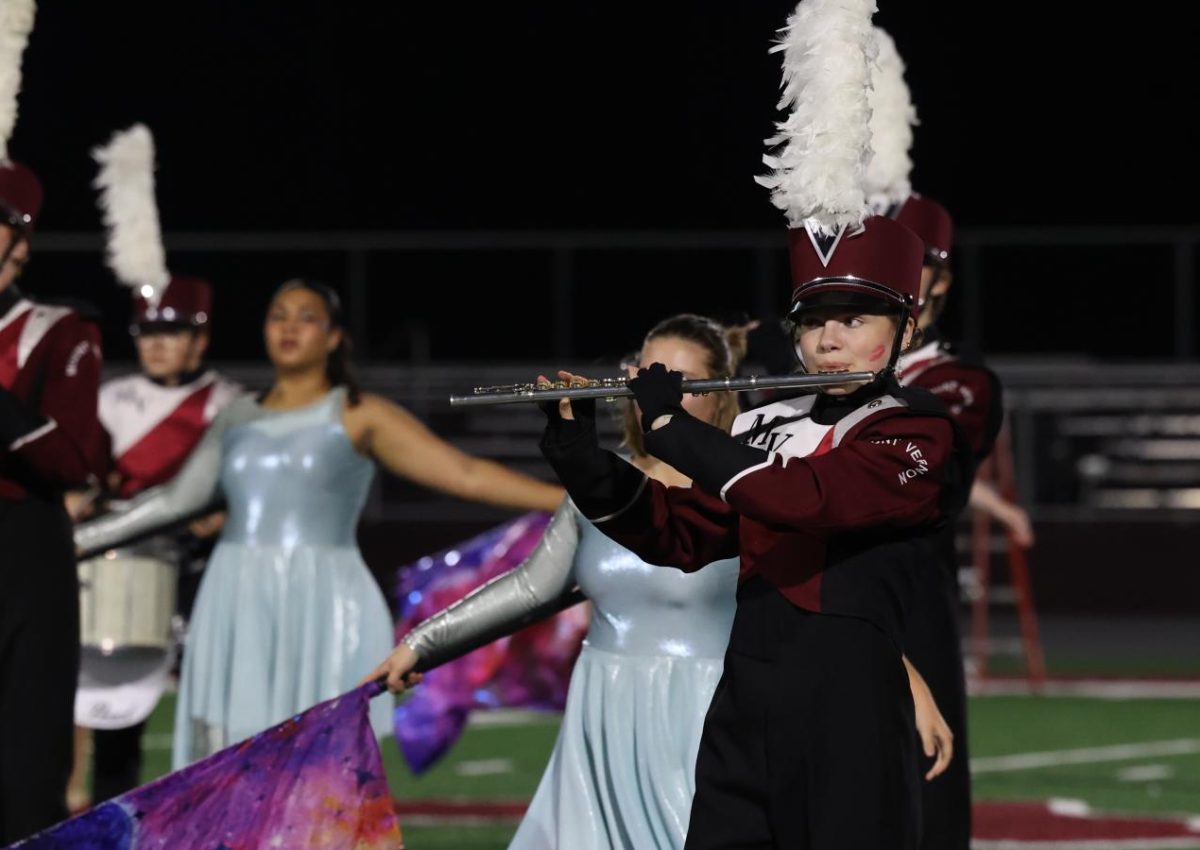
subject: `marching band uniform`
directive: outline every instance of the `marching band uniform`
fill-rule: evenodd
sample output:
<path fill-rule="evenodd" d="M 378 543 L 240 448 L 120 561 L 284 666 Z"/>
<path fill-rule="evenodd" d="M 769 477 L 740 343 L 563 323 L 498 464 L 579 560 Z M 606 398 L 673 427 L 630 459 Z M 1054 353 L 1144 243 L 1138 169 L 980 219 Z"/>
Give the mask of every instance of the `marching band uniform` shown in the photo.
<path fill-rule="evenodd" d="M 869 216 L 858 166 L 866 141 L 870 3 L 850 4 L 804 0 L 789 23 L 785 43 L 785 102 L 797 105 L 780 138 L 788 147 L 770 162 L 778 171 L 764 181 L 791 220 L 792 317 L 824 304 L 887 311 L 898 323 L 889 366 L 874 381 L 845 396 L 808 396 L 776 402 L 742 414 L 728 435 L 683 412 L 677 376 L 656 363 L 629 383 L 643 413 L 646 450 L 694 480 L 692 489 L 667 488 L 600 447 L 587 404 L 574 404 L 575 418 L 567 421 L 550 408 L 542 449 L 581 511 L 596 527 L 649 562 L 691 571 L 723 558 L 741 556 L 736 612 L 723 674 L 702 732 L 687 848 L 915 848 L 919 836 L 918 773 L 913 704 L 900 649 L 915 576 L 938 531 L 963 505 L 971 462 L 969 451 L 943 406 L 924 392 L 899 387 L 891 372 L 919 287 L 923 245 L 909 230 L 886 217 Z"/>
<path fill-rule="evenodd" d="M 103 439 L 95 408 L 102 361 L 98 329 L 70 308 L 36 303 L 11 284 L 0 291 L 0 546 L 4 547 L 0 563 L 0 843 L 8 844 L 66 817 L 65 791 L 72 761 L 71 717 L 79 657 L 79 594 L 70 522 L 63 504 L 64 490 L 92 485 L 103 470 Z M 13 263 L 12 246 L 30 238 L 43 199 L 39 182 L 27 167 L 11 161 L 0 163 L 0 226 L 13 236 L 2 263 Z"/>
<path fill-rule="evenodd" d="M 909 178 L 916 111 L 904 77 L 905 65 L 890 35 L 876 27 L 877 56 L 872 75 L 871 108 L 872 155 L 866 170 L 866 191 L 874 209 L 904 225 L 924 243 L 922 297 L 917 318 L 924 335 L 920 346 L 901 355 L 896 370 L 901 385 L 923 388 L 942 401 L 963 432 L 977 463 L 989 455 L 1003 417 L 1000 382 L 988 368 L 962 357 L 939 338 L 931 319 L 935 319 L 945 292 L 937 291 L 949 264 L 954 222 L 941 203 L 913 193 Z M 921 846 L 927 850 L 967 850 L 970 844 L 971 808 L 967 723 L 967 699 L 958 615 L 957 551 L 952 523 L 941 532 L 934 557 L 920 565 L 903 644 L 908 658 L 921 672 L 955 738 L 955 756 L 945 772 L 921 787 L 923 831 Z"/>
<path fill-rule="evenodd" d="M 671 423 L 646 435 L 647 449 L 697 482 L 691 490 L 667 488 L 613 462 L 597 477 L 586 471 L 597 459 L 579 456 L 589 437 L 552 422 L 543 448 L 581 509 L 600 530 L 648 561 L 689 570 L 738 554 L 742 559 L 738 604 L 724 669 L 702 737 L 688 847 L 781 846 L 911 846 L 916 834 L 917 780 L 912 700 L 900 655 L 905 616 L 919 564 L 930 556 L 932 535 L 964 498 L 961 469 L 970 462 L 939 405 L 884 378 L 844 400 L 813 396 L 776 403 L 741 415 L 731 437 L 675 411 Z"/>
<path fill-rule="evenodd" d="M 177 473 L 218 412 L 243 390 L 239 386 L 210 368 L 183 376 L 177 385 L 169 386 L 139 373 L 107 381 L 100 389 L 100 419 L 110 439 L 114 469 L 118 477 L 116 490 L 121 497 L 129 498 L 146 489 L 167 482 Z M 205 329 L 211 317 L 211 286 L 199 278 L 173 276 L 155 303 L 137 294 L 133 319 L 135 334 L 139 326 L 162 323 Z"/>
<path fill-rule="evenodd" d="M 959 602 L 957 571 L 958 560 L 953 526 L 949 526 L 942 532 L 935 559 L 923 564 L 916 587 L 913 615 L 909 618 L 903 645 L 911 662 L 921 671 L 955 737 L 956 756 L 945 773 L 922 787 L 923 823 L 922 847 L 931 850 L 967 850 L 971 832 L 971 800 L 967 724 L 967 696 L 958 616 Z M 1002 392 L 998 377 L 984 365 L 961 356 L 929 326 L 922 346 L 901 356 L 897 370 L 901 385 L 923 388 L 941 400 L 965 434 L 977 464 L 991 453 L 1003 419 Z M 926 246 L 926 264 L 938 268 L 949 261 L 953 229 L 951 217 L 942 205 L 926 197 L 911 195 L 892 214 L 923 240 Z"/>
<path fill-rule="evenodd" d="M 219 412 L 242 392 L 241 387 L 208 368 L 180 376 L 174 387 L 140 373 L 113 379 L 100 386 L 99 415 L 109 440 L 112 462 L 109 489 L 124 500 L 174 477 Z M 102 675 L 92 666 L 104 663 L 85 654 L 76 701 L 76 724 L 96 730 L 94 735 L 93 800 L 103 802 L 139 785 L 142 759 L 141 737 L 146 721 L 165 689 L 176 655 L 172 648 L 153 669 L 129 669 L 127 675 Z M 136 334 L 163 324 L 205 333 L 212 313 L 211 285 L 198 278 L 175 276 L 151 299 L 135 293 L 132 332 Z M 180 591 L 190 586 L 189 562 L 203 556 L 211 546 L 182 530 L 172 535 L 170 545 L 162 548 L 178 566 Z M 109 506 L 119 510 L 119 502 Z"/>

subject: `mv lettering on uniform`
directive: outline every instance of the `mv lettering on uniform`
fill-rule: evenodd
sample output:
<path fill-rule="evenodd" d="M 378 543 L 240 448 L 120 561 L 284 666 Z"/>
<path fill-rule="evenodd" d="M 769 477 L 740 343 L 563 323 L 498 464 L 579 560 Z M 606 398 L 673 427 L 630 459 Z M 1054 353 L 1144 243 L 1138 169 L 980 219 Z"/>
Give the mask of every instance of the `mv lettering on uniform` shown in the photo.
<path fill-rule="evenodd" d="M 915 443 L 908 442 L 905 449 L 906 452 L 915 465 L 897 474 L 901 485 L 906 485 L 908 481 L 920 475 L 925 475 L 928 471 L 928 463 L 920 449 Z"/>
<path fill-rule="evenodd" d="M 759 429 L 764 425 L 765 415 L 759 413 L 748 432 L 751 436 L 747 443 L 753 446 L 765 448 L 768 452 L 774 452 L 782 448 L 794 435 L 789 433 L 785 434 L 774 432 L 759 433 Z"/>
<path fill-rule="evenodd" d="M 88 341 L 85 340 L 78 343 L 72 351 L 69 357 L 65 370 L 66 377 L 75 377 L 78 373 L 78 366 L 83 357 L 92 351 L 95 346 Z"/>

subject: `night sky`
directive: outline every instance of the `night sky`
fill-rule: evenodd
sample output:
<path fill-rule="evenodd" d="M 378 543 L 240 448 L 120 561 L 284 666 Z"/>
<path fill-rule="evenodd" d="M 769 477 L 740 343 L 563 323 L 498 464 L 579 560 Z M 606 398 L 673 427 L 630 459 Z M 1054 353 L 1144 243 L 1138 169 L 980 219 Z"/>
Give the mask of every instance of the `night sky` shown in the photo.
<path fill-rule="evenodd" d="M 40 228 L 44 233 L 99 230 L 88 149 L 136 120 L 153 128 L 159 151 L 158 197 L 166 232 L 219 230 L 570 229 L 782 228 L 783 218 L 753 181 L 775 113 L 780 61 L 766 51 L 794 3 L 775 0 L 622 0 L 488 4 L 360 2 L 43 2 L 26 57 L 19 120 L 9 151 L 39 171 L 48 193 Z M 948 204 L 962 229 L 1054 225 L 1193 225 L 1195 131 L 1187 128 L 1194 82 L 1183 28 L 1166 20 L 1067 16 L 1066 4 L 960 4 L 883 0 L 876 21 L 894 34 L 921 119 L 913 152 L 915 188 Z M 31 270 L 30 289 L 90 296 L 107 311 L 120 305 L 95 257 L 50 258 Z M 1071 299 L 1097 286 L 1109 297 L 1146 257 L 1145 275 L 1170 290 L 1170 261 L 1132 248 L 1119 256 L 1092 258 L 1093 270 L 1067 282 Z M 175 255 L 172 262 L 215 276 L 256 278 L 255 311 L 286 263 Z M 1026 297 L 1057 286 L 1080 265 L 1073 258 L 1042 261 L 1056 282 L 1022 283 Z M 435 326 L 433 356 L 471 357 L 476 349 L 457 344 Z M 1073 343 L 1064 350 L 1155 355 L 1171 353 L 1169 342 L 1126 351 Z M 313 255 L 305 269 L 338 282 L 345 262 Z M 384 346 L 373 332 L 371 349 L 377 356 L 400 356 L 406 343 Z M 998 324 L 985 343 L 1002 350 L 1015 343 Z M 239 357 L 242 349 L 221 342 L 216 353 Z M 600 342 L 579 353 L 609 354 Z M 505 281 L 525 273 L 506 267 Z"/>

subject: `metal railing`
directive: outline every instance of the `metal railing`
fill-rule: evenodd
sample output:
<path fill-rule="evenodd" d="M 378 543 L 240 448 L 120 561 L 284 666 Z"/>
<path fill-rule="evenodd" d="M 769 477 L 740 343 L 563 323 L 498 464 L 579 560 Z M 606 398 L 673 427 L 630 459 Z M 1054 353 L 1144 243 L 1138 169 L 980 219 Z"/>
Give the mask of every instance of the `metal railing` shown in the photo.
<path fill-rule="evenodd" d="M 179 232 L 165 235 L 167 252 L 195 252 L 218 255 L 315 252 L 341 255 L 350 330 L 361 344 L 368 341 L 368 318 L 385 293 L 373 288 L 369 260 L 376 254 L 402 252 L 489 252 L 526 253 L 546 258 L 545 273 L 551 286 L 550 349 L 557 358 L 573 357 L 572 330 L 576 315 L 576 285 L 583 254 L 595 252 L 735 252 L 749 261 L 751 270 L 745 307 L 759 317 L 777 314 L 781 282 L 786 280 L 786 235 L 780 230 L 603 231 L 549 231 L 545 230 L 300 232 Z M 1173 311 L 1173 356 L 1180 361 L 1197 356 L 1196 248 L 1200 240 L 1200 227 L 1140 228 L 1092 227 L 1080 228 L 962 229 L 956 236 L 959 276 L 972 282 L 954 296 L 961 304 L 965 340 L 983 339 L 984 296 L 988 286 L 988 263 L 985 254 L 993 250 L 1059 247 L 1078 250 L 1122 248 L 1144 250 L 1170 262 Z M 36 250 L 40 254 L 94 254 L 99 268 L 103 243 L 100 233 L 38 233 Z M 417 361 L 427 356 L 427 344 L 415 344 L 412 354 Z"/>
<path fill-rule="evenodd" d="M 1086 522 L 1171 516 L 1194 522 L 1200 509 L 1200 364 L 1169 363 L 1104 367 L 1082 361 L 998 361 L 992 364 L 1003 380 L 1018 492 L 1036 518 Z M 400 403 L 465 452 L 492 458 L 545 479 L 553 476 L 537 450 L 544 418 L 533 404 L 453 409 L 448 396 L 468 392 L 474 387 L 527 381 L 547 367 L 542 363 L 494 363 L 431 365 L 374 363 L 360 371 L 363 387 Z M 367 520 L 428 522 L 501 518 L 506 512 L 434 495 L 394 479 L 379 475 L 366 515 Z M 273 375 L 266 364 L 220 364 L 223 372 L 252 390 L 264 389 Z M 600 416 L 601 436 L 608 446 L 617 447 L 618 429 L 615 416 Z M 563 362 L 563 368 L 598 377 L 617 373 L 616 365 L 601 375 L 593 363 Z M 106 377 L 130 371 L 132 363 L 109 363 Z M 1130 467 L 1141 469 L 1143 481 L 1129 480 Z"/>
<path fill-rule="evenodd" d="M 786 234 L 780 231 L 405 231 L 237 233 L 185 232 L 166 234 L 167 251 L 213 255 L 234 266 L 237 255 L 322 254 L 340 257 L 350 327 L 360 345 L 368 339 L 369 318 L 395 293 L 372 273 L 372 259 L 383 253 L 526 253 L 546 258 L 543 270 L 551 291 L 550 323 L 540 328 L 554 360 L 537 364 L 497 361 L 479 365 L 431 364 L 427 345 L 416 345 L 406 363 L 378 363 L 364 370 L 367 387 L 401 401 L 464 448 L 532 470 L 541 469 L 534 434 L 539 426 L 536 411 L 487 412 L 473 417 L 449 413 L 446 397 L 478 385 L 527 380 L 537 371 L 557 364 L 595 371 L 594 363 L 579 365 L 571 331 L 588 318 L 576 310 L 579 281 L 597 252 L 733 252 L 749 263 L 751 274 L 739 297 L 761 317 L 776 314 L 780 293 L 786 290 Z M 1118 247 L 1155 254 L 1160 276 L 1152 283 L 1171 286 L 1173 362 L 1124 367 L 1102 366 L 1084 360 L 994 361 L 1005 380 L 1019 486 L 1024 501 L 1042 516 L 1099 517 L 1103 512 L 1047 496 L 1046 478 L 1055 458 L 1044 451 L 1047 439 L 1072 452 L 1086 423 L 1063 424 L 1068 417 L 1112 413 L 1121 418 L 1140 410 L 1167 416 L 1200 412 L 1200 367 L 1194 361 L 1197 351 L 1196 252 L 1200 228 L 1043 228 L 962 230 L 956 235 L 958 274 L 972 283 L 957 292 L 966 338 L 981 340 L 991 252 L 1046 247 L 1085 251 Z M 101 272 L 103 242 L 100 233 L 38 233 L 38 255 L 94 255 L 97 277 Z M 379 484 L 370 510 L 378 515 L 414 517 L 442 509 L 421 499 L 385 498 Z M 270 377 L 262 365 L 230 366 L 230 371 L 251 386 L 262 386 Z M 1111 469 L 1127 476 L 1131 461 L 1122 456 Z M 1056 474 L 1069 476 L 1071 471 L 1060 464 Z M 1166 262 L 1171 270 L 1169 281 L 1161 275 Z"/>

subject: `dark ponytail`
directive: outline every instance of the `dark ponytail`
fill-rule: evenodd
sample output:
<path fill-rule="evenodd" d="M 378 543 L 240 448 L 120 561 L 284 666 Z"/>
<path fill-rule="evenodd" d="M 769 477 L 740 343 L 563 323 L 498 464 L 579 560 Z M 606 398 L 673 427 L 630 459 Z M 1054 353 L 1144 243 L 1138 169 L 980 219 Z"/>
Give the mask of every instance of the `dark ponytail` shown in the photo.
<path fill-rule="evenodd" d="M 308 279 L 297 278 L 288 281 L 281 285 L 273 296 L 273 300 L 286 292 L 298 289 L 304 289 L 318 295 L 324 303 L 330 318 L 330 328 L 339 330 L 341 335 L 339 344 L 328 356 L 326 366 L 326 376 L 332 386 L 336 387 L 340 386 L 345 387 L 349 406 L 356 406 L 361 400 L 362 391 L 352 364 L 352 341 L 343 321 L 341 299 L 336 290 L 326 284 Z"/>
<path fill-rule="evenodd" d="M 352 407 L 357 405 L 361 399 L 361 389 L 354 370 L 352 360 L 352 341 L 347 331 L 342 327 L 341 341 L 328 358 L 326 369 L 327 378 L 333 386 L 342 386 L 346 388 L 348 404 Z"/>

